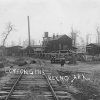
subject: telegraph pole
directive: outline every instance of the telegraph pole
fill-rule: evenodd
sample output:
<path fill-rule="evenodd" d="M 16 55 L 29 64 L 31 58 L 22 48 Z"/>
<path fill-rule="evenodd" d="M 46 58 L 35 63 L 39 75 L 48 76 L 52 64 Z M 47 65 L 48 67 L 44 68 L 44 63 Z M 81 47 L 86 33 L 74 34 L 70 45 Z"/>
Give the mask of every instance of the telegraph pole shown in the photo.
<path fill-rule="evenodd" d="M 29 16 L 27 16 L 28 22 L 28 32 L 29 44 L 29 48 L 31 46 L 30 37 L 30 25 Z"/>

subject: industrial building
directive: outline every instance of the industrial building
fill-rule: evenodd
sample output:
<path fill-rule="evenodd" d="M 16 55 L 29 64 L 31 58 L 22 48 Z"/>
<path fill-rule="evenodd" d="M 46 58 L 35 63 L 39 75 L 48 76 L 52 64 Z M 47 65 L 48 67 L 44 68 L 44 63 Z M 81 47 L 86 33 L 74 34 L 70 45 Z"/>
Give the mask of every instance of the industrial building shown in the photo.
<path fill-rule="evenodd" d="M 66 34 L 62 35 L 57 35 L 53 34 L 52 38 L 51 36 L 50 38 L 48 32 L 45 32 L 43 39 L 43 46 L 44 52 L 57 52 L 67 50 L 75 50 L 76 48 L 72 46 L 72 39 L 68 36 Z"/>

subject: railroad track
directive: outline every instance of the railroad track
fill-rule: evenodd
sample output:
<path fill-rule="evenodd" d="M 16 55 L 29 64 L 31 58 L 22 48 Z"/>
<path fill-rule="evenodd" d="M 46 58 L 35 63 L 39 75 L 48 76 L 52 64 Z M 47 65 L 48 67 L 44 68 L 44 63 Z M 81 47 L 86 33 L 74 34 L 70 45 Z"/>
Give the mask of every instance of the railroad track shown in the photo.
<path fill-rule="evenodd" d="M 53 87 L 54 85 L 54 91 L 58 98 L 58 100 L 76 100 L 76 99 L 72 97 L 72 95 L 68 92 L 68 88 L 67 85 L 64 84 L 64 86 L 61 82 L 59 85 L 58 81 L 59 82 L 55 77 L 53 79 L 51 79 L 50 83 Z M 60 76 L 60 75 L 57 70 L 54 70 L 54 65 L 51 64 L 46 62 L 45 60 L 39 60 L 38 63 L 41 67 L 41 65 L 45 66 L 43 67 L 49 70 L 49 75 L 50 73 L 52 75 L 53 74 L 55 76 L 55 75 L 58 76 L 56 75 Z M 48 73 L 47 71 L 46 69 L 46 73 Z M 53 73 L 52 72 L 53 69 Z M 52 69 L 51 70 L 51 68 L 52 68 Z"/>
<path fill-rule="evenodd" d="M 70 96 L 69 96 L 67 91 L 61 89 L 57 83 L 56 80 L 51 81 L 48 79 L 48 75 L 50 72 L 50 70 L 46 70 L 46 72 L 44 71 L 43 70 L 42 74 L 35 74 L 37 73 L 29 74 L 24 74 L 24 72 L 20 74 L 14 74 L 12 78 L 3 86 L 0 92 L 0 100 L 30 100 L 34 100 L 34 99 L 31 99 L 33 98 L 36 98 L 35 100 L 66 100 L 72 100 Z M 41 61 L 38 61 L 38 62 L 37 66 L 34 67 L 34 63 L 33 66 L 31 63 L 31 65 L 29 64 L 22 67 L 24 68 L 25 66 L 25 69 L 30 69 L 37 70 L 37 69 L 41 71 L 45 68 L 42 68 L 41 65 L 45 66 L 45 63 Z M 42 97 L 46 98 L 47 99 L 42 99 Z M 39 99 L 38 98 L 38 96 L 39 97 L 41 98 Z M 38 66 L 39 66 L 40 66 L 39 69 Z M 29 99 L 26 98 L 31 98 Z"/>

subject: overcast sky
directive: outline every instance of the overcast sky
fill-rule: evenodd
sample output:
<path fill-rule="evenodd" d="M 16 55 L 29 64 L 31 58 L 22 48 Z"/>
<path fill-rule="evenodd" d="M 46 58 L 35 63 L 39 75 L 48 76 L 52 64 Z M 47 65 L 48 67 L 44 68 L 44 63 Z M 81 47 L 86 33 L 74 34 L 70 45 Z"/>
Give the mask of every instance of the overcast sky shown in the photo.
<path fill-rule="evenodd" d="M 1 33 L 6 30 L 5 29 L 7 23 L 10 22 L 14 25 L 16 30 L 11 33 L 8 37 L 7 42 L 9 44 L 11 44 L 11 41 L 15 41 L 17 44 L 19 40 L 20 41 L 26 40 L 28 35 L 27 24 L 27 16 L 30 16 L 30 25 L 31 39 L 34 39 L 38 44 L 39 40 L 42 40 L 43 35 L 45 31 L 47 31 L 51 34 L 49 35 L 52 36 L 52 33 L 67 34 L 68 36 L 71 30 L 71 27 L 73 27 L 73 29 L 79 31 L 81 35 L 81 36 L 85 37 L 86 34 L 96 34 L 96 27 L 99 26 L 100 26 L 100 0 L 0 0 L 0 33 Z M 95 35 L 93 35 L 92 38 L 95 38 Z"/>

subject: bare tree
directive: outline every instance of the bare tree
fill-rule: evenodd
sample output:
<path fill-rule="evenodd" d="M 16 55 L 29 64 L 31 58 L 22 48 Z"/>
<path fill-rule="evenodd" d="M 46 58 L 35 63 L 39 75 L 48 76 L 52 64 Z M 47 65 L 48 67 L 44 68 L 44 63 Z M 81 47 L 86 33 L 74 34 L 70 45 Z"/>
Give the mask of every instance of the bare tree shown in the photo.
<path fill-rule="evenodd" d="M 11 41 L 11 46 L 15 46 L 16 45 L 14 41 Z"/>
<path fill-rule="evenodd" d="M 31 45 L 34 46 L 35 42 L 32 38 L 31 43 Z"/>
<path fill-rule="evenodd" d="M 73 31 L 73 28 L 71 28 L 71 32 L 72 44 L 74 46 L 76 46 L 76 42 L 78 33 L 77 31 Z"/>
<path fill-rule="evenodd" d="M 25 47 L 29 46 L 29 41 L 27 39 L 23 41 L 23 46 Z M 35 42 L 32 38 L 30 42 L 31 46 L 34 46 Z"/>
<path fill-rule="evenodd" d="M 2 33 L 3 42 L 2 46 L 5 46 L 5 43 L 9 34 L 14 30 L 13 25 L 10 23 L 8 23 L 6 29 L 6 31 Z"/>
<path fill-rule="evenodd" d="M 2 44 L 3 50 L 2 54 L 3 53 L 2 55 L 4 58 L 5 54 L 5 47 L 4 47 L 7 39 L 9 35 L 14 29 L 13 24 L 12 26 L 11 22 L 9 22 L 6 27 L 5 32 L 4 32 L 0 35 L 2 35 Z"/>
<path fill-rule="evenodd" d="M 21 39 L 19 37 L 18 44 L 20 47 L 22 43 L 21 44 Z"/>
<path fill-rule="evenodd" d="M 28 46 L 28 40 L 24 40 L 23 42 L 23 46 L 26 47 Z"/>
<path fill-rule="evenodd" d="M 91 44 L 91 36 L 94 34 L 86 34 L 86 44 L 87 46 L 90 42 Z"/>
<path fill-rule="evenodd" d="M 99 45 L 100 41 L 100 32 L 99 27 L 98 25 L 96 29 L 97 33 L 97 42 Z"/>

